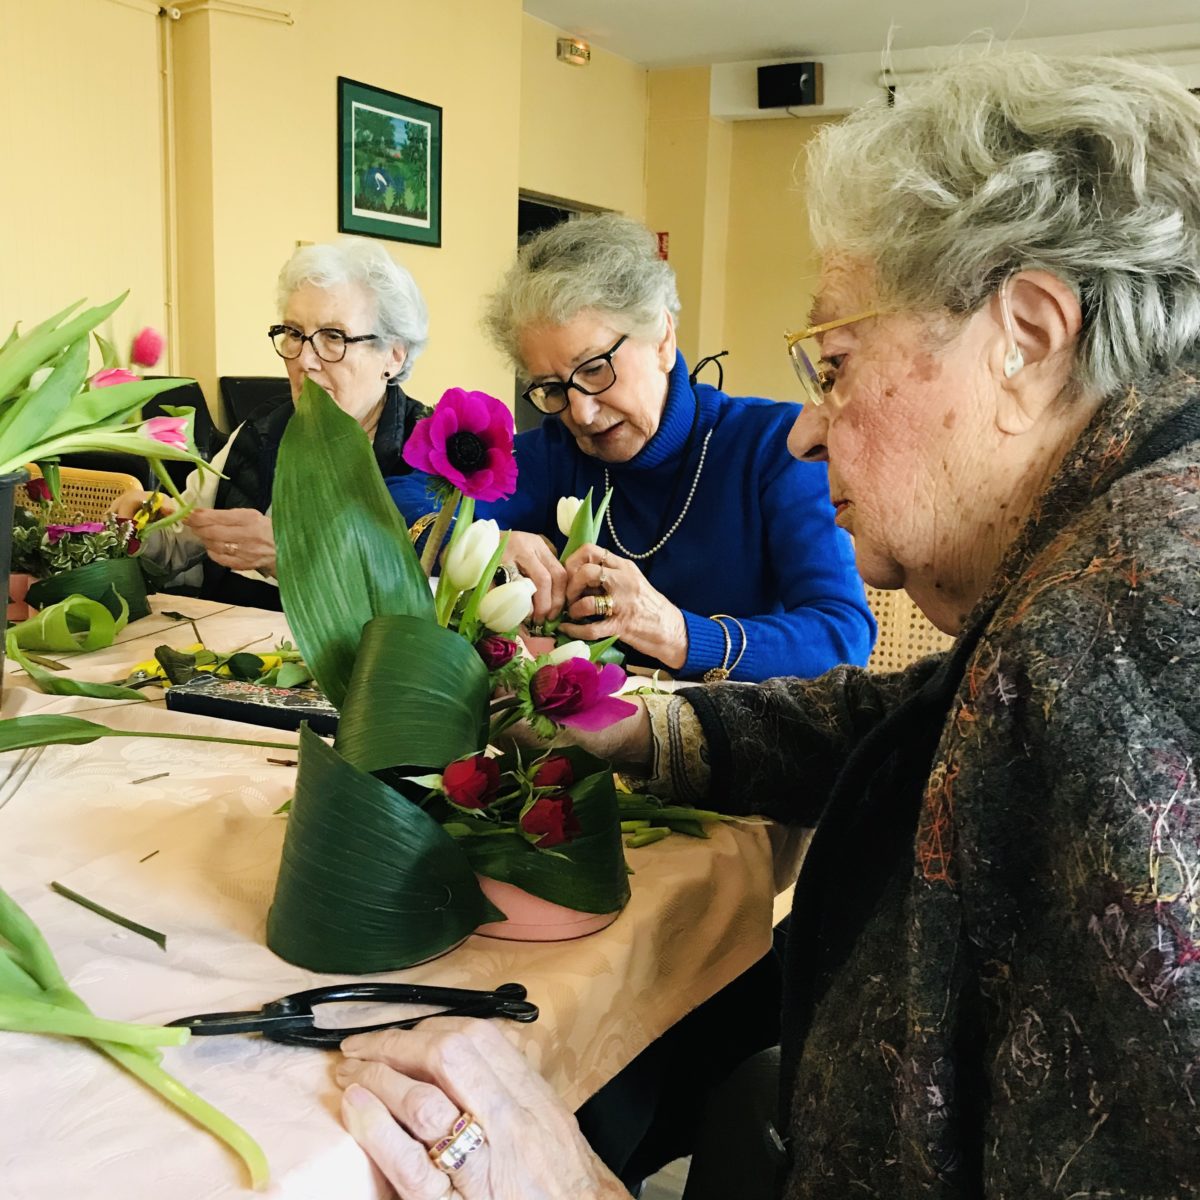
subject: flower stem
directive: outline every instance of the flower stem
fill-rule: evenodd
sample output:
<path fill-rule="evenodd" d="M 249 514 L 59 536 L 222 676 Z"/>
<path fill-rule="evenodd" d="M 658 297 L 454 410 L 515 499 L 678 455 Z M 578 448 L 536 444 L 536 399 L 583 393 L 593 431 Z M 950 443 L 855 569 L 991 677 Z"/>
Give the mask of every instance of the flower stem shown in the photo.
<path fill-rule="evenodd" d="M 420 564 L 426 576 L 431 577 L 438 558 L 438 555 L 461 497 L 461 492 L 455 489 L 444 503 L 430 531 L 420 560 Z"/>
<path fill-rule="evenodd" d="M 233 738 L 204 735 L 172 733 L 157 731 L 112 730 L 101 736 L 119 736 L 172 739 L 227 744 L 254 746 L 266 748 L 296 751 L 300 748 L 297 743 L 280 743 L 248 739 Z"/>

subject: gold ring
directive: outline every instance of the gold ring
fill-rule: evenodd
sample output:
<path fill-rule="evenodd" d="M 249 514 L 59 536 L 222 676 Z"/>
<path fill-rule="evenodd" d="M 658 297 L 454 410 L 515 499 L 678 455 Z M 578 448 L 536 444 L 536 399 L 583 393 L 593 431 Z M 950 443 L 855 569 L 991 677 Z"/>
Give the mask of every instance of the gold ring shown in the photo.
<path fill-rule="evenodd" d="M 600 594 L 595 597 L 595 606 L 596 614 L 607 619 L 613 615 L 613 599 L 611 595 L 605 592 Z"/>
<path fill-rule="evenodd" d="M 456 1171 L 463 1166 L 468 1156 L 483 1145 L 486 1139 L 483 1130 L 470 1113 L 462 1112 L 454 1122 L 448 1134 L 436 1142 L 428 1151 L 429 1157 L 438 1168 L 448 1172 Z"/>

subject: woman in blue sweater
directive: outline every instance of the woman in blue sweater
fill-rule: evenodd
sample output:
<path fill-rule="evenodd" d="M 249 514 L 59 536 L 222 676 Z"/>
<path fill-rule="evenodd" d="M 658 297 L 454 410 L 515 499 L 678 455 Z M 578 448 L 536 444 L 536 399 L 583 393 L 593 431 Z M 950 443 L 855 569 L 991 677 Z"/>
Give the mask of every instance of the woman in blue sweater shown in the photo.
<path fill-rule="evenodd" d="M 835 528 L 824 464 L 798 462 L 785 445 L 799 406 L 755 398 L 735 398 L 693 379 L 676 347 L 675 320 L 679 305 L 673 271 L 658 255 L 652 234 L 628 218 L 606 215 L 582 218 L 543 232 L 526 244 L 489 305 L 487 327 L 531 384 L 523 394 L 543 412 L 559 417 L 517 437 L 518 491 L 509 501 L 477 505 L 476 513 L 514 531 L 508 543 L 509 565 L 535 582 L 534 621 L 566 612 L 561 631 L 587 640 L 617 636 L 632 662 L 666 669 L 678 677 L 758 681 L 778 675 L 816 676 L 839 663 L 865 664 L 875 633 L 847 534 Z M 556 518 L 559 498 L 603 495 L 610 486 L 614 493 L 601 538 L 560 565 L 557 554 L 565 543 Z M 409 524 L 433 508 L 423 475 L 415 474 L 388 483 Z"/>

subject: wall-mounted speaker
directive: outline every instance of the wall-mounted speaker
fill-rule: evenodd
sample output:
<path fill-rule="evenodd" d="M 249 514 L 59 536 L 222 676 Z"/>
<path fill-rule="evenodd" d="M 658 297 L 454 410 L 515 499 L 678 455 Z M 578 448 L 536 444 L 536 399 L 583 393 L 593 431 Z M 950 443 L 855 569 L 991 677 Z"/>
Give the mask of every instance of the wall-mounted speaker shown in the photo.
<path fill-rule="evenodd" d="M 757 71 L 758 95 L 758 105 L 759 109 L 784 108 L 823 104 L 823 65 L 818 62 L 799 62 L 759 67 Z"/>

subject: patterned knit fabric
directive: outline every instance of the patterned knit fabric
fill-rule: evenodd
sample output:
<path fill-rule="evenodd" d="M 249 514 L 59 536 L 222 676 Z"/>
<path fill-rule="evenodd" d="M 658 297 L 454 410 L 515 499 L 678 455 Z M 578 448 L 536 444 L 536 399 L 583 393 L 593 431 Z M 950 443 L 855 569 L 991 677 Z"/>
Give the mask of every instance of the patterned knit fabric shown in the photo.
<path fill-rule="evenodd" d="M 730 811 L 763 813 L 789 823 L 820 823 L 792 912 L 784 1019 L 784 1097 L 793 1147 L 788 1200 L 1098 1197 L 1181 1198 L 1200 1195 L 1200 459 L 1200 441 L 1130 470 L 1150 434 L 1200 394 L 1195 364 L 1108 400 L 1057 472 L 957 644 L 963 669 L 936 708 L 921 704 L 948 665 L 944 655 L 887 677 L 842 667 L 817 680 L 719 686 L 683 692 L 703 727 L 713 800 Z M 834 784 L 849 755 L 851 780 Z"/>

